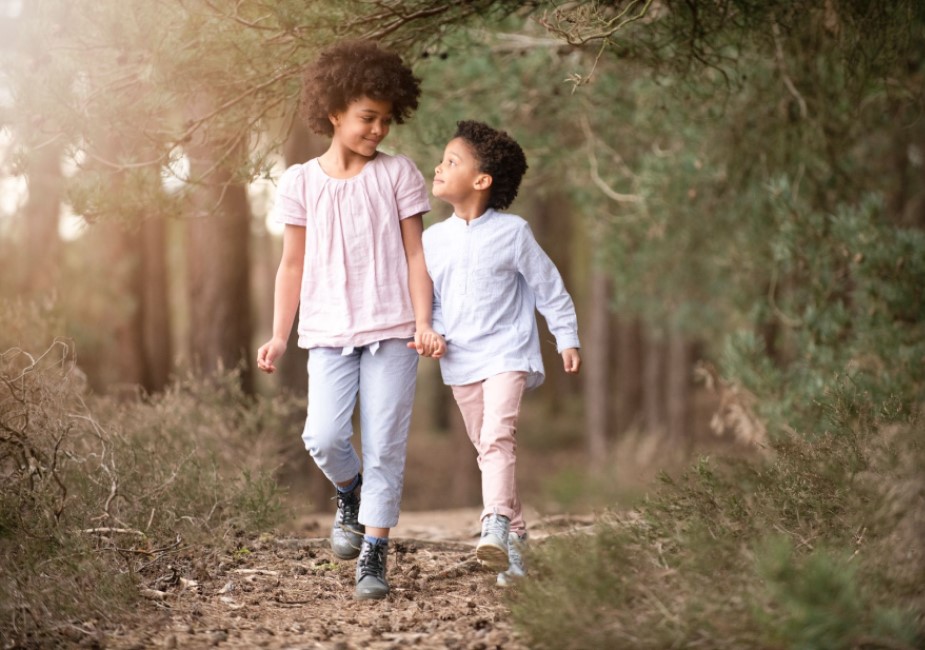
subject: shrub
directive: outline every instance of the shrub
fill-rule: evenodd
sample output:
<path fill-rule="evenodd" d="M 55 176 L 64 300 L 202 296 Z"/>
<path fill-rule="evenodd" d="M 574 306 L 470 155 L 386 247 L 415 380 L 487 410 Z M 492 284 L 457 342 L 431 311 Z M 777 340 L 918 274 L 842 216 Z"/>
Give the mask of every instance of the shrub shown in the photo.
<path fill-rule="evenodd" d="M 528 557 L 532 576 L 512 600 L 513 618 L 526 633 L 532 648 L 788 647 L 793 648 L 910 647 L 924 641 L 921 619 L 925 606 L 925 563 L 920 543 L 925 531 L 925 492 L 920 474 L 925 458 L 919 420 L 901 429 L 881 429 L 854 449 L 831 435 L 810 442 L 798 437 L 779 442 L 774 457 L 760 461 L 701 461 L 676 480 L 664 475 L 661 488 L 632 516 L 611 513 L 601 519 L 594 534 L 549 540 Z"/>
<path fill-rule="evenodd" d="M 0 354 L 0 564 L 0 636 L 24 645 L 41 645 L 72 621 L 94 617 L 108 620 L 123 612 L 138 596 L 140 582 L 163 571 L 163 563 L 178 560 L 169 554 L 195 545 L 220 544 L 230 530 L 261 530 L 276 524 L 281 514 L 279 494 L 269 460 L 276 451 L 275 433 L 301 408 L 294 401 L 251 399 L 242 394 L 235 373 L 213 378 L 187 377 L 176 381 L 164 394 L 119 401 L 89 393 L 69 342 L 58 339 L 40 355 L 13 347 Z"/>

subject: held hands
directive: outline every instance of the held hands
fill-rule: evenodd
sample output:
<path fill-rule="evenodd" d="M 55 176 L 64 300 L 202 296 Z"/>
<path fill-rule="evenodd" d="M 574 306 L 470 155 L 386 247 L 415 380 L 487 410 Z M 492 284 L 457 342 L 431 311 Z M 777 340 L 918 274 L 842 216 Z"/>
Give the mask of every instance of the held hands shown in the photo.
<path fill-rule="evenodd" d="M 561 354 L 563 361 L 565 372 L 571 374 L 578 374 L 581 366 L 581 359 L 579 351 L 577 348 L 568 348 L 563 350 Z"/>
<path fill-rule="evenodd" d="M 415 349 L 420 356 L 431 357 L 437 359 L 441 358 L 446 352 L 446 344 L 445 339 L 431 328 L 415 331 L 414 341 L 408 342 L 407 347 L 410 349 Z"/>
<path fill-rule="evenodd" d="M 281 339 L 273 338 L 258 349 L 257 356 L 257 366 L 259 370 L 271 374 L 276 371 L 275 361 L 280 358 L 285 351 L 287 346 L 285 341 Z"/>

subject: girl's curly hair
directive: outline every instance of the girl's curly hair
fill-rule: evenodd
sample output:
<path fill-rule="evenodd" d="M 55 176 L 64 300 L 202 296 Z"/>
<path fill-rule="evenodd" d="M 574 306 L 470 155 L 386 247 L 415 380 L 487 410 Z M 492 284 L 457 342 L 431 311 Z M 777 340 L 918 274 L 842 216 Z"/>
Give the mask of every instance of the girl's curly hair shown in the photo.
<path fill-rule="evenodd" d="M 392 105 L 392 120 L 401 125 L 417 109 L 420 92 L 420 81 L 404 63 L 399 55 L 381 49 L 375 42 L 362 40 L 351 40 L 338 43 L 323 50 L 316 59 L 305 68 L 302 78 L 300 113 L 307 126 L 316 133 L 333 136 L 333 126 L 329 119 L 329 115 L 346 109 L 349 103 L 364 96 L 379 101 L 389 101 Z"/>
<path fill-rule="evenodd" d="M 520 183 L 528 167 L 524 152 L 517 142 L 506 132 L 497 130 L 483 123 L 475 121 L 458 121 L 457 130 L 453 137 L 462 139 L 471 147 L 479 164 L 479 171 L 490 175 L 492 179 L 487 207 L 495 209 L 506 209 L 517 196 Z"/>

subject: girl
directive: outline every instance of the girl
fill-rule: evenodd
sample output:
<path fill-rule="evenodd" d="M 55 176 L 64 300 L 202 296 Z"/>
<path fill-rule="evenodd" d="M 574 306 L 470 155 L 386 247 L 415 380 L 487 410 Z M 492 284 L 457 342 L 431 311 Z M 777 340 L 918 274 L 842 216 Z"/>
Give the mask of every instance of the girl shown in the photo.
<path fill-rule="evenodd" d="M 352 41 L 330 47 L 305 69 L 300 112 L 310 128 L 333 139 L 323 155 L 286 170 L 279 182 L 275 218 L 285 224 L 282 259 L 276 276 L 272 338 L 258 349 L 257 368 L 271 374 L 284 351 L 298 306 L 298 345 L 309 350 L 308 412 L 302 440 L 319 468 L 336 487 L 338 505 L 331 535 L 332 552 L 341 559 L 357 558 L 355 598 L 382 599 L 390 592 L 386 572 L 389 530 L 397 524 L 418 358 L 442 353 L 443 342 L 431 327 L 432 285 L 425 269 L 422 245 L 423 215 L 430 207 L 422 174 L 408 158 L 377 151 L 393 122 L 402 124 L 418 106 L 419 82 L 398 56 L 370 42 Z M 359 396 L 362 462 L 352 444 L 352 416 Z"/>
<path fill-rule="evenodd" d="M 453 205 L 455 214 L 425 231 L 424 244 L 427 266 L 434 283 L 433 326 L 445 335 L 447 349 L 440 363 L 444 382 L 451 386 L 469 435 L 477 451 L 483 492 L 482 533 L 475 555 L 482 564 L 500 571 L 497 582 L 503 586 L 524 575 L 521 550 L 526 539 L 526 527 L 516 486 L 516 431 L 523 392 L 542 383 L 544 376 L 535 311 L 539 308 L 556 340 L 566 373 L 578 373 L 581 362 L 575 308 L 557 269 L 533 237 L 529 225 L 521 217 L 500 212 L 513 202 L 527 166 L 523 150 L 509 135 L 476 121 L 461 121 L 434 173 L 433 195 Z"/>

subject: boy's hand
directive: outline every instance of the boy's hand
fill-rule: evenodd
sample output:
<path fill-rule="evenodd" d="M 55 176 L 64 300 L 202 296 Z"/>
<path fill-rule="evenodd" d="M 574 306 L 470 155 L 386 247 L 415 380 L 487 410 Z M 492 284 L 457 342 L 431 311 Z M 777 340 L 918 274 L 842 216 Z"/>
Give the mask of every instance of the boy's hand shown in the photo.
<path fill-rule="evenodd" d="M 437 359 L 441 358 L 446 352 L 446 346 L 445 339 L 431 328 L 427 328 L 415 332 L 414 339 L 407 344 L 408 348 L 415 349 L 420 356 L 431 357 Z"/>
<path fill-rule="evenodd" d="M 562 351 L 561 355 L 563 360 L 565 372 L 571 374 L 578 374 L 581 366 L 581 359 L 579 351 L 577 348 L 569 348 Z"/>
<path fill-rule="evenodd" d="M 258 350 L 257 355 L 257 365 L 258 369 L 271 375 L 276 369 L 274 362 L 283 355 L 287 346 L 286 341 L 275 338 L 262 345 Z"/>

